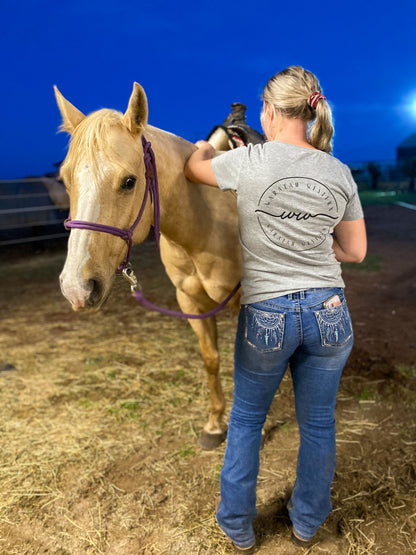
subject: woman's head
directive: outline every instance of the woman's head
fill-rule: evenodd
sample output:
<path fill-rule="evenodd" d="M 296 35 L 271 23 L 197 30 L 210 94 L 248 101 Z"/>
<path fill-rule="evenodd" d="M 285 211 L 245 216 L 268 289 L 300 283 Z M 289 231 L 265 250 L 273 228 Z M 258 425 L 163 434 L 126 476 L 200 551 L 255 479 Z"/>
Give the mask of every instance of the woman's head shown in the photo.
<path fill-rule="evenodd" d="M 333 127 L 331 110 L 326 100 L 323 96 L 319 82 L 315 75 L 299 66 L 291 66 L 271 77 L 263 90 L 263 98 L 265 105 L 265 109 L 270 106 L 284 117 L 300 119 L 307 122 L 315 120 L 309 132 L 309 141 L 311 145 L 320 150 L 330 153 L 332 148 L 331 141 L 334 131 Z"/>

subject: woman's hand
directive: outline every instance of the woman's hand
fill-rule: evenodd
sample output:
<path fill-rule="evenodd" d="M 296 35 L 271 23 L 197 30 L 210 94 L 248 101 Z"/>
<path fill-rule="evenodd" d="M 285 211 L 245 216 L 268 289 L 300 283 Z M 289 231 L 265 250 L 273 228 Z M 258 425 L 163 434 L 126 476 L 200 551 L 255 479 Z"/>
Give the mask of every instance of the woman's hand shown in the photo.
<path fill-rule="evenodd" d="M 201 151 L 201 155 L 202 153 L 207 157 L 204 159 L 210 159 L 214 158 L 216 151 L 214 147 L 208 142 L 203 140 L 198 140 L 195 144 L 199 151 Z"/>

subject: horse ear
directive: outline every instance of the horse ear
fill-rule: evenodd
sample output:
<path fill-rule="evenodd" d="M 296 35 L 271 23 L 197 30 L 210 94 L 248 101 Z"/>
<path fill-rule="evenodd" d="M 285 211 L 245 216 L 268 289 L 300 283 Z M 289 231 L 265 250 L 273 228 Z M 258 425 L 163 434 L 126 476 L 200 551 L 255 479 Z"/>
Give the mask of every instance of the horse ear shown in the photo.
<path fill-rule="evenodd" d="M 58 106 L 63 119 L 62 123 L 61 128 L 70 134 L 73 134 L 74 130 L 85 117 L 85 115 L 72 105 L 70 102 L 65 99 L 56 86 L 54 86 L 55 95 Z"/>
<path fill-rule="evenodd" d="M 144 127 L 147 125 L 148 115 L 148 107 L 147 98 L 143 88 L 135 81 L 132 94 L 129 101 L 128 107 L 124 115 L 124 122 L 125 124 L 133 135 L 137 135 L 143 132 Z"/>

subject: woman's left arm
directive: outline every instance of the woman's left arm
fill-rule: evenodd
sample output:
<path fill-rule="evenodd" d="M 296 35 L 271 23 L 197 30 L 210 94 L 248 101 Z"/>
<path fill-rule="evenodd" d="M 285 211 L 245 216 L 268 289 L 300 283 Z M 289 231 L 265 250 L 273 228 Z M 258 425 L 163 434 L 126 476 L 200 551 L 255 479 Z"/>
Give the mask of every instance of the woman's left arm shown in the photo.
<path fill-rule="evenodd" d="M 212 145 L 205 141 L 198 141 L 196 144 L 197 148 L 186 162 L 184 169 L 185 176 L 190 180 L 197 183 L 203 183 L 212 186 L 219 186 L 212 168 L 212 160 L 217 152 Z"/>
<path fill-rule="evenodd" d="M 366 255 L 367 247 L 367 239 L 364 218 L 350 221 L 346 220 L 342 220 L 335 228 L 335 237 L 333 243 L 333 248 L 336 258 L 340 262 L 355 262 L 359 263 L 363 261 Z"/>

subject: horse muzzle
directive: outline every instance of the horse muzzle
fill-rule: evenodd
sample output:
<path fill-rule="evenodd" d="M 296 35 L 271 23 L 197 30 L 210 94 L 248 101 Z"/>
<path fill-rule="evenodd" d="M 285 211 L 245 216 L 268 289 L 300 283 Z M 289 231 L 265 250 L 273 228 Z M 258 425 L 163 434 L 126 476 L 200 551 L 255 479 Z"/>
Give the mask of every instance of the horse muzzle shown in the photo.
<path fill-rule="evenodd" d="M 95 311 L 99 310 L 106 300 L 109 292 L 109 288 L 106 290 L 102 281 L 98 278 L 90 278 L 84 283 L 77 283 L 76 281 L 68 280 L 64 274 L 61 274 L 60 279 L 61 292 L 71 305 L 74 311 Z"/>

